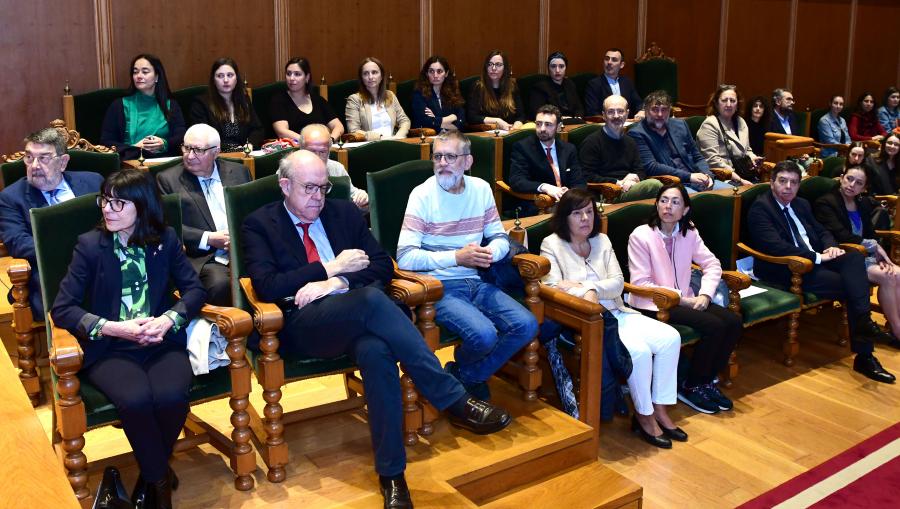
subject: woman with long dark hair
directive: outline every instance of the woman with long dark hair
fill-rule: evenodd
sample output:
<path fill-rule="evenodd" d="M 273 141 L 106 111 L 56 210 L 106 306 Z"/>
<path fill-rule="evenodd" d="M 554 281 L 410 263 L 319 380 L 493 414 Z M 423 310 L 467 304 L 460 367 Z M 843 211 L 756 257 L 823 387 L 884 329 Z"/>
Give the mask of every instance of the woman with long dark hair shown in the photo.
<path fill-rule="evenodd" d="M 192 104 L 190 114 L 191 124 L 203 123 L 212 126 L 220 135 L 222 152 L 241 151 L 247 142 L 257 149 L 263 141 L 264 133 L 261 123 L 250 103 L 243 77 L 236 62 L 231 57 L 222 57 L 213 62 L 210 71 L 207 93 L 198 97 Z"/>
<path fill-rule="evenodd" d="M 874 95 L 868 92 L 865 92 L 859 96 L 856 109 L 851 116 L 848 126 L 849 133 L 853 141 L 882 140 L 887 133 L 878 120 Z"/>
<path fill-rule="evenodd" d="M 311 93 L 311 68 L 309 60 L 303 57 L 293 57 L 284 65 L 287 90 L 272 97 L 269 107 L 269 111 L 273 129 L 278 137 L 299 141 L 301 137 L 300 133 L 305 126 L 312 124 L 323 124 L 329 128 L 331 140 L 338 140 L 344 133 L 344 127 L 327 100 L 316 94 Z"/>
<path fill-rule="evenodd" d="M 412 96 L 412 128 L 429 128 L 439 131 L 443 129 L 462 129 L 465 124 L 464 102 L 461 95 L 457 79 L 448 61 L 443 56 L 435 55 L 428 58 L 423 65 Z"/>
<path fill-rule="evenodd" d="M 768 129 L 770 122 L 770 109 L 768 99 L 762 96 L 755 96 L 748 101 L 749 109 L 746 119 L 749 132 L 749 144 L 754 153 L 763 154 L 764 150 L 765 133 Z"/>
<path fill-rule="evenodd" d="M 481 73 L 481 77 L 474 85 L 467 101 L 466 119 L 471 124 L 496 124 L 500 130 L 510 130 L 520 128 L 525 118 L 525 112 L 518 90 L 515 79 L 511 77 L 511 71 L 506 54 L 499 50 L 492 50 L 486 57 Z"/>

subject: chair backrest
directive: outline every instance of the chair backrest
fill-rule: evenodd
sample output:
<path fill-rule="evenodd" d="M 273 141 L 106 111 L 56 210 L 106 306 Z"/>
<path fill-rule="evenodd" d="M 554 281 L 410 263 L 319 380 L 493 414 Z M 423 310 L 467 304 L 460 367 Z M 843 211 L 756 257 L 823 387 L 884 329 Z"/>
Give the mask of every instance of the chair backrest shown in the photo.
<path fill-rule="evenodd" d="M 411 79 L 398 83 L 397 86 L 396 95 L 401 106 L 408 117 L 412 120 L 412 98 L 416 83 L 419 79 Z"/>
<path fill-rule="evenodd" d="M 148 171 L 156 178 L 158 174 L 167 169 L 175 166 L 183 162 L 183 158 L 177 157 L 170 160 L 161 163 L 148 166 Z"/>
<path fill-rule="evenodd" d="M 0 164 L 0 180 L 2 180 L 3 188 L 8 187 L 20 179 L 26 177 L 26 167 L 23 161 L 21 159 L 16 161 L 8 162 Z"/>
<path fill-rule="evenodd" d="M 634 66 L 635 78 L 635 87 L 641 98 L 644 98 L 650 93 L 657 90 L 665 90 L 671 95 L 674 101 L 678 101 L 678 68 L 677 63 L 673 60 L 665 58 L 651 58 L 642 62 L 635 62 Z"/>
<path fill-rule="evenodd" d="M 520 141 L 531 136 L 535 136 L 535 130 L 531 129 L 524 129 L 512 132 L 502 138 L 502 166 L 500 169 L 501 173 L 496 180 L 502 180 L 508 184 L 509 182 L 509 174 L 511 163 L 511 155 L 513 146 Z M 519 205 L 518 200 L 505 194 L 502 198 L 503 203 L 497 203 L 498 207 L 501 212 L 505 212 L 513 209 Z"/>
<path fill-rule="evenodd" d="M 459 80 L 459 85 L 461 94 L 464 100 L 467 101 L 469 100 L 470 94 L 476 82 L 480 79 L 480 75 L 473 75 Z"/>
<path fill-rule="evenodd" d="M 328 86 L 328 103 L 346 129 L 347 128 L 346 117 L 345 113 L 346 109 L 347 98 L 351 95 L 359 90 L 359 83 L 357 79 L 352 79 L 336 83 Z"/>
<path fill-rule="evenodd" d="M 367 189 L 366 173 L 385 169 L 403 162 L 421 159 L 421 148 L 419 144 L 409 143 L 393 140 L 382 140 L 369 143 L 364 145 L 348 149 L 348 159 L 347 170 L 354 185 L 362 189 Z"/>
<path fill-rule="evenodd" d="M 796 111 L 797 122 L 798 126 L 798 132 L 792 134 L 800 136 L 809 136 L 811 123 L 811 112 L 807 111 Z"/>
<path fill-rule="evenodd" d="M 470 170 L 470 174 L 486 181 L 491 185 L 492 189 L 495 188 L 495 161 L 496 139 L 492 137 L 469 135 L 466 135 L 471 142 L 471 154 L 473 157 L 473 164 Z"/>
<path fill-rule="evenodd" d="M 820 197 L 830 192 L 840 184 L 834 179 L 821 176 L 813 176 L 802 180 L 799 187 L 798 196 L 805 199 L 812 204 Z"/>
<path fill-rule="evenodd" d="M 581 145 L 587 138 L 589 136 L 595 132 L 599 131 L 603 126 L 599 124 L 586 124 L 575 128 L 568 132 L 568 142 L 572 144 L 580 151 Z"/>
<path fill-rule="evenodd" d="M 811 132 L 809 136 L 815 140 L 821 142 L 819 134 L 818 125 L 820 119 L 825 115 L 829 113 L 829 108 L 820 108 L 813 110 L 810 114 L 810 126 Z"/>
<path fill-rule="evenodd" d="M 276 174 L 280 160 L 297 149 L 291 148 L 278 151 L 268 154 L 262 156 L 254 157 L 255 180 L 257 180 Z"/>
<path fill-rule="evenodd" d="M 402 163 L 380 171 L 367 173 L 370 216 L 373 236 L 379 241 L 382 246 L 392 257 L 396 256 L 397 243 L 410 193 L 415 187 L 424 182 L 434 174 L 432 161 L 417 160 Z"/>
<path fill-rule="evenodd" d="M 207 92 L 209 86 L 205 85 L 195 85 L 178 90 L 173 92 L 173 96 L 181 109 L 184 118 L 188 124 L 190 124 L 189 115 L 191 105 L 196 97 Z"/>
<path fill-rule="evenodd" d="M 751 237 L 749 233 L 751 228 L 747 221 L 747 216 L 750 208 L 757 198 L 764 193 L 770 192 L 771 187 L 769 182 L 763 182 L 744 189 L 739 193 L 741 197 L 740 204 L 740 227 L 739 240 L 748 244 Z"/>
<path fill-rule="evenodd" d="M 329 180 L 333 186 L 331 191 L 327 197 L 333 199 L 351 200 L 351 181 L 349 176 L 328 176 Z"/>
<path fill-rule="evenodd" d="M 740 197 L 730 193 L 726 195 L 715 193 L 699 193 L 692 196 L 691 201 L 691 218 L 705 244 L 719 260 L 723 269 L 727 270 L 735 268 L 736 252 L 736 243 L 738 239 L 740 214 Z"/>
<path fill-rule="evenodd" d="M 587 85 L 591 80 L 598 76 L 598 73 L 588 72 L 581 72 L 568 77 L 575 83 L 577 92 L 582 101 L 583 104 Z"/>
<path fill-rule="evenodd" d="M 86 93 L 73 96 L 73 100 L 75 116 L 75 126 L 68 126 L 74 128 L 80 133 L 81 137 L 95 144 L 99 143 L 102 129 L 102 125 L 107 109 L 116 99 L 127 96 L 127 89 L 117 88 L 105 88 Z"/>
<path fill-rule="evenodd" d="M 265 131 L 265 139 L 274 138 L 275 136 L 269 111 L 271 99 L 278 93 L 282 93 L 287 89 L 286 82 L 282 81 L 272 83 L 263 85 L 253 89 L 252 105 Z"/>
<path fill-rule="evenodd" d="M 633 203 L 617 209 L 607 214 L 606 231 L 623 273 L 626 282 L 630 280 L 628 261 L 628 239 L 635 228 L 647 223 L 654 207 L 653 203 Z"/>
<path fill-rule="evenodd" d="M 840 176 L 845 163 L 845 158 L 838 156 L 830 156 L 823 159 L 823 166 L 819 174 L 821 176 L 831 178 Z"/>
<path fill-rule="evenodd" d="M 530 110 L 530 101 L 531 91 L 534 85 L 541 79 L 545 77 L 545 75 L 535 73 L 521 76 L 516 78 L 519 93 L 522 103 L 527 110 L 523 113 L 527 120 L 531 121 L 535 119 L 536 112 Z"/>
<path fill-rule="evenodd" d="M 687 124 L 694 139 L 696 140 L 697 133 L 703 121 L 705 120 L 706 116 L 700 115 L 690 116 L 684 119 Z"/>
<path fill-rule="evenodd" d="M 553 233 L 550 219 L 548 218 L 544 220 L 531 225 L 526 228 L 526 232 L 528 248 L 531 254 L 540 255 L 541 244 L 546 237 Z"/>
<path fill-rule="evenodd" d="M 98 173 L 105 177 L 111 173 L 121 168 L 120 159 L 118 153 L 102 153 L 79 150 L 69 150 L 70 161 L 67 165 L 67 170 L 80 171 L 88 171 Z M 0 164 L 0 181 L 4 187 L 11 185 L 20 179 L 26 177 L 26 167 L 22 160 Z"/>

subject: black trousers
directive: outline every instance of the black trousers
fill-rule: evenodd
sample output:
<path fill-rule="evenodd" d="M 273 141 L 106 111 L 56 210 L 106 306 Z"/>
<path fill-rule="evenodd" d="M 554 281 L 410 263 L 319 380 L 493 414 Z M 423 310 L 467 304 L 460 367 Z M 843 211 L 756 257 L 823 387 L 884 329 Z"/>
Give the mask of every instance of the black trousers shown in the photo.
<path fill-rule="evenodd" d="M 340 294 L 325 297 L 287 313 L 281 336 L 283 350 L 314 358 L 331 358 L 346 354 L 354 358 L 362 374 L 375 459 L 375 469 L 380 475 L 389 476 L 397 475 L 405 471 L 406 455 L 403 437 L 403 420 L 401 390 L 397 361 L 401 363 L 404 369 L 413 379 L 418 390 L 437 408 L 442 410 L 466 395 L 465 389 L 455 378 L 443 371 L 437 358 L 428 348 L 418 330 L 396 304 L 378 287 L 364 287 Z"/>
<path fill-rule="evenodd" d="M 193 375 L 187 352 L 183 346 L 167 341 L 152 346 L 132 348 L 136 344 L 126 340 L 116 340 L 107 350 L 105 355 L 87 368 L 85 375 L 116 407 L 125 433 L 134 453 L 144 480 L 151 482 L 162 480 L 168 473 L 168 461 L 176 441 L 184 425 L 189 409 L 189 391 Z"/>
<path fill-rule="evenodd" d="M 706 310 L 702 311 L 683 306 L 677 306 L 669 310 L 670 316 L 668 323 L 689 326 L 695 329 L 700 335 L 700 340 L 695 344 L 686 381 L 688 385 L 693 386 L 710 383 L 720 371 L 727 367 L 729 358 L 742 332 L 742 322 L 740 317 L 727 309 L 711 303 Z M 646 315 L 656 319 L 656 311 L 640 310 Z"/>
<path fill-rule="evenodd" d="M 215 262 L 211 257 L 201 268 L 198 274 L 202 285 L 207 291 L 207 303 L 218 306 L 232 306 L 232 294 L 230 284 L 230 270 L 228 266 Z"/>

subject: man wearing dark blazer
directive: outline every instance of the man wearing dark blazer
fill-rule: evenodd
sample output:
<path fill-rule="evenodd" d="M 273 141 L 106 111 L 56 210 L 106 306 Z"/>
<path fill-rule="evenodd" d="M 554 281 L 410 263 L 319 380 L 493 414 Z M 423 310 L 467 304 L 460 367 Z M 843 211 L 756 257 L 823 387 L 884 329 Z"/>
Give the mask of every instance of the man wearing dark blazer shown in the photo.
<path fill-rule="evenodd" d="M 752 247 L 767 254 L 777 256 L 799 256 L 814 262 L 813 270 L 802 275 L 802 289 L 821 298 L 846 301 L 851 338 L 851 349 L 856 355 L 853 369 L 872 379 L 884 383 L 894 383 L 895 377 L 883 368 L 874 355 L 873 339 L 889 341 L 890 337 L 870 319 L 869 284 L 863 255 L 854 251 L 846 252 L 838 247 L 832 234 L 814 218 L 810 205 L 806 200 L 796 197 L 802 172 L 794 161 L 784 161 L 776 165 L 772 173 L 771 192 L 761 194 L 750 207 L 747 220 L 754 227 L 750 228 Z M 790 286 L 791 272 L 784 266 L 758 260 L 754 260 L 754 274 L 759 278 L 784 287 Z"/>
<path fill-rule="evenodd" d="M 570 188 L 587 186 L 581 172 L 576 148 L 571 144 L 557 139 L 556 135 L 561 119 L 561 112 L 556 106 L 544 105 L 537 109 L 535 124 L 536 128 L 536 136 L 524 139 L 516 143 L 512 149 L 509 175 L 510 185 L 513 191 L 524 193 L 542 193 L 550 196 L 557 201 Z M 520 205 L 523 209 L 522 216 L 534 215 L 538 212 L 534 204 L 523 200 Z"/>
<path fill-rule="evenodd" d="M 164 194 L 180 194 L 182 208 L 183 238 L 187 253 L 208 295 L 208 303 L 216 305 L 231 305 L 230 277 L 227 263 L 230 244 L 224 200 L 224 187 L 239 185 L 250 181 L 249 171 L 242 165 L 234 162 L 217 159 L 220 149 L 220 137 L 218 131 L 206 124 L 195 124 L 185 133 L 183 149 L 183 162 L 158 174 L 157 181 L 160 191 Z"/>
<path fill-rule="evenodd" d="M 778 88 L 773 91 L 773 114 L 771 119 L 769 132 L 785 134 L 801 135 L 800 130 L 796 115 L 793 110 L 795 102 L 794 98 L 790 90 L 783 88 Z"/>
<path fill-rule="evenodd" d="M 283 349 L 308 357 L 331 358 L 346 354 L 354 358 L 362 374 L 377 471 L 386 507 L 412 507 L 404 476 L 406 461 L 402 432 L 401 390 L 397 366 L 398 361 L 413 379 L 418 390 L 437 408 L 448 411 L 451 423 L 480 434 L 492 433 L 506 427 L 512 419 L 506 411 L 470 396 L 456 378 L 443 371 L 438 360 L 428 348 L 405 310 L 392 301 L 383 290 L 393 275 L 392 260 L 371 234 L 364 218 L 352 202 L 325 198 L 331 187 L 324 162 L 312 152 L 300 149 L 280 161 L 278 173 L 284 200 L 265 205 L 248 216 L 242 225 L 240 246 L 255 290 L 262 300 L 277 303 L 284 313 L 284 326 L 279 335 Z"/>
<path fill-rule="evenodd" d="M 0 236 L 10 256 L 27 260 L 31 267 L 31 277 L 29 281 L 29 301 L 34 318 L 42 321 L 44 312 L 41 295 L 30 214 L 30 210 L 62 202 L 83 195 L 98 192 L 103 179 L 98 173 L 89 172 L 65 171 L 70 156 L 66 153 L 66 139 L 56 129 L 46 128 L 29 135 L 25 140 L 25 154 L 23 158 L 26 168 L 26 179 L 21 179 L 5 188 L 0 195 Z M 8 296 L 9 302 L 13 302 L 11 290 Z"/>
<path fill-rule="evenodd" d="M 631 107 L 631 111 L 635 113 L 635 119 L 642 119 L 644 114 L 642 106 L 643 102 L 634 85 L 629 78 L 620 74 L 625 65 L 624 54 L 620 48 L 611 48 L 606 51 L 604 58 L 604 74 L 589 81 L 585 93 L 585 109 L 588 116 L 600 115 L 604 112 L 603 104 L 605 99 L 612 95 L 622 95 Z"/>

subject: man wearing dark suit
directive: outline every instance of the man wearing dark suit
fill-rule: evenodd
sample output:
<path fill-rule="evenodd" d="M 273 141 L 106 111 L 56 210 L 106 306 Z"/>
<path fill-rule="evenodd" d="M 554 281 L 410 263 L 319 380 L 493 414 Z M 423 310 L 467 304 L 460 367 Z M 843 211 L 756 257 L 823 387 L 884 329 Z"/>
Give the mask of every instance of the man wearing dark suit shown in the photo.
<path fill-rule="evenodd" d="M 894 383 L 895 377 L 884 369 L 874 355 L 873 339 L 889 341 L 890 337 L 873 322 L 870 316 L 869 285 L 863 256 L 856 251 L 846 252 L 838 247 L 831 233 L 814 218 L 810 205 L 806 200 L 796 197 L 802 172 L 796 162 L 784 161 L 776 165 L 772 173 L 771 192 L 760 195 L 752 205 L 748 214 L 752 244 L 755 249 L 774 256 L 799 256 L 814 262 L 813 271 L 802 275 L 802 289 L 823 298 L 846 301 L 851 338 L 851 349 L 857 355 L 854 361 L 855 370 L 874 380 L 885 383 Z M 758 260 L 754 260 L 754 272 L 757 277 L 784 287 L 790 286 L 791 272 L 784 266 Z"/>
<path fill-rule="evenodd" d="M 635 112 L 635 119 L 643 118 L 642 98 L 638 94 L 634 85 L 628 77 L 619 75 L 625 65 L 624 54 L 620 48 L 611 48 L 606 51 L 604 59 L 604 74 L 588 82 L 585 93 L 585 108 L 587 116 L 599 115 L 603 113 L 604 100 L 608 97 L 614 95 L 622 95 L 631 107 L 631 111 Z"/>
<path fill-rule="evenodd" d="M 183 238 L 187 253 L 208 295 L 208 303 L 216 305 L 231 305 L 230 277 L 227 263 L 230 244 L 224 201 L 224 187 L 250 182 L 249 172 L 243 165 L 216 158 L 220 151 L 220 137 L 218 131 L 206 124 L 194 124 L 184 135 L 183 162 L 160 173 L 157 177 L 158 187 L 163 194 L 180 194 L 182 206 Z"/>
<path fill-rule="evenodd" d="M 538 108 L 535 122 L 536 136 L 524 139 L 516 143 L 512 150 L 509 177 L 511 190 L 522 193 L 542 193 L 550 196 L 557 201 L 570 188 L 587 186 L 582 175 L 576 149 L 572 144 L 556 139 L 557 130 L 560 124 L 561 116 L 560 110 L 556 106 L 544 105 Z M 522 201 L 523 216 L 535 215 L 537 210 L 533 203 Z"/>
<path fill-rule="evenodd" d="M 773 114 L 771 120 L 769 132 L 798 135 L 800 134 L 800 130 L 796 115 L 793 110 L 795 102 L 794 98 L 790 90 L 782 88 L 778 88 L 773 91 Z"/>
<path fill-rule="evenodd" d="M 438 360 L 427 347 L 407 314 L 386 295 L 383 288 L 393 275 L 391 259 L 371 234 L 365 220 L 355 206 L 348 201 L 324 199 L 331 187 L 324 162 L 312 152 L 300 150 L 282 159 L 279 165 L 279 184 L 285 199 L 262 207 L 247 217 L 241 229 L 246 269 L 261 299 L 279 304 L 284 312 L 284 326 L 279 335 L 284 349 L 309 357 L 328 358 L 349 354 L 354 358 L 362 374 L 377 471 L 386 507 L 412 507 L 404 476 L 406 459 L 402 433 L 401 390 L 397 367 L 398 360 L 425 397 L 437 408 L 448 411 L 452 424 L 483 434 L 499 431 L 512 420 L 506 411 L 470 396 L 454 377 L 443 371 Z"/>
<path fill-rule="evenodd" d="M 44 313 L 35 255 L 35 250 L 29 209 L 43 207 L 99 191 L 103 178 L 98 174 L 90 172 L 65 171 L 70 156 L 66 153 L 66 140 L 56 129 L 46 128 L 29 135 L 25 140 L 25 153 L 23 160 L 26 166 L 26 179 L 21 179 L 5 188 L 0 195 L 0 236 L 11 257 L 26 259 L 31 267 L 31 277 L 29 281 L 29 301 L 34 318 L 41 321 Z M 13 302 L 11 290 L 8 296 L 9 302 Z"/>

